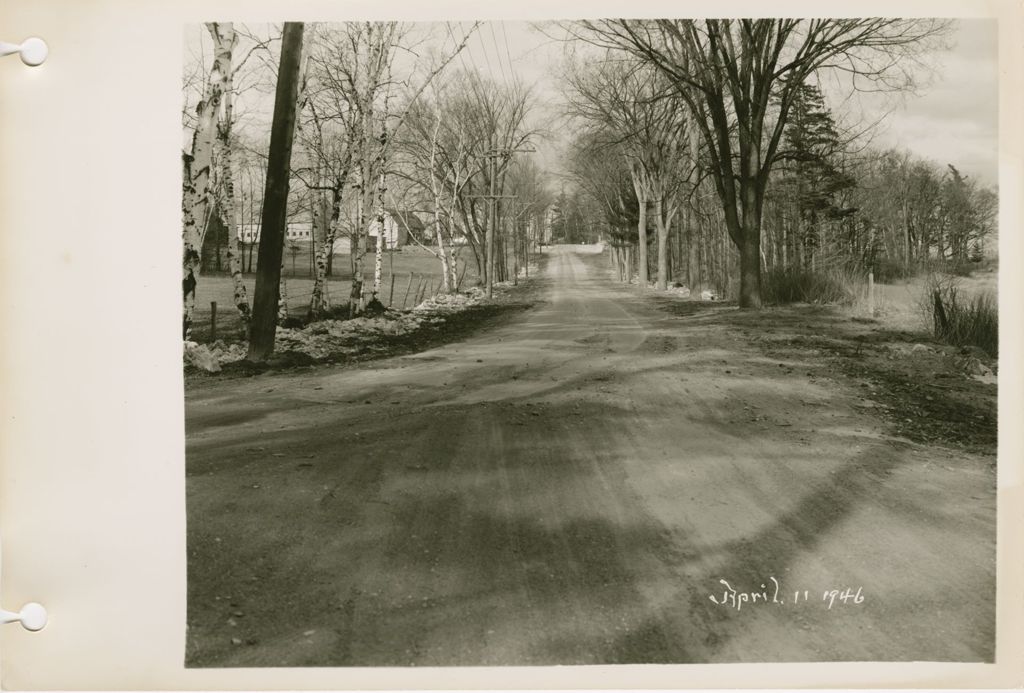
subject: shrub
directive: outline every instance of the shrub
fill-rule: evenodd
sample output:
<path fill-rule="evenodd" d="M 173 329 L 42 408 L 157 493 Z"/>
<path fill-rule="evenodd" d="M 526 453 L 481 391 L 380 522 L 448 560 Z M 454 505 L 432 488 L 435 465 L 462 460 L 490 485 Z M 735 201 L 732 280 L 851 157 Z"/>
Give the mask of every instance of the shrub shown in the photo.
<path fill-rule="evenodd" d="M 955 259 L 949 259 L 945 261 L 945 271 L 952 275 L 963 277 L 970 277 L 978 268 L 977 264 L 966 259 L 957 258 Z"/>
<path fill-rule="evenodd" d="M 982 258 L 978 259 L 957 257 L 955 258 L 931 258 L 923 265 L 922 269 L 930 273 L 941 273 L 959 277 L 968 277 L 980 272 L 993 271 L 998 268 L 998 258 Z"/>
<path fill-rule="evenodd" d="M 889 257 L 884 257 L 876 259 L 872 268 L 874 273 L 874 280 L 879 283 L 887 284 L 894 283 L 901 280 L 910 279 L 918 273 L 919 267 L 913 263 L 908 264 L 901 260 Z"/>
<path fill-rule="evenodd" d="M 779 304 L 799 302 L 825 304 L 853 304 L 860 294 L 860 285 L 865 282 L 852 273 L 837 269 L 832 269 L 814 272 L 809 270 L 791 267 L 787 268 L 773 268 L 762 275 L 762 298 L 766 303 Z"/>
<path fill-rule="evenodd" d="M 983 292 L 973 296 L 965 296 L 954 280 L 934 278 L 928 282 L 926 292 L 922 302 L 923 310 L 936 338 L 949 344 L 957 346 L 976 346 L 994 358 L 998 358 L 998 303 L 992 292 Z"/>

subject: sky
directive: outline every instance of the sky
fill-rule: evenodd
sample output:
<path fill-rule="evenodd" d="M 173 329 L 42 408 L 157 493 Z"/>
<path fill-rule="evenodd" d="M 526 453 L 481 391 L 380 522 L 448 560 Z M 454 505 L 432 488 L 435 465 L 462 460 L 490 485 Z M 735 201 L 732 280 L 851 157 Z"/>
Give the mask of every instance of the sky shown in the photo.
<path fill-rule="evenodd" d="M 992 20 L 970 19 L 954 21 L 949 49 L 929 56 L 935 72 L 921 77 L 925 81 L 916 94 L 886 95 L 861 95 L 846 118 L 858 121 L 846 123 L 856 129 L 875 123 L 867 134 L 876 146 L 905 148 L 942 166 L 951 164 L 989 186 L 997 184 L 998 58 L 996 22 Z M 526 83 L 534 84 L 540 97 L 541 121 L 557 122 L 558 106 L 562 98 L 558 75 L 563 46 L 545 34 L 556 34 L 551 30 L 540 31 L 522 22 L 487 22 L 479 28 L 467 47 L 474 64 L 483 68 L 503 62 L 508 72 L 514 69 Z M 847 95 L 835 93 L 829 95 L 833 107 L 837 106 Z M 507 52 L 502 42 L 506 35 L 509 48 Z M 462 24 L 463 33 L 471 25 Z"/>
<path fill-rule="evenodd" d="M 957 23 L 953 37 L 954 45 L 952 49 L 937 56 L 939 68 L 934 82 L 917 97 L 909 97 L 895 108 L 878 135 L 879 141 L 904 147 L 943 164 L 950 163 L 990 185 L 997 183 L 998 136 L 998 57 L 996 22 L 989 20 L 962 20 Z"/>
<path fill-rule="evenodd" d="M 846 100 L 848 90 L 833 88 L 824 90 L 833 107 L 844 105 L 844 124 L 857 130 L 874 122 L 868 133 L 875 146 L 904 148 L 941 166 L 949 163 L 988 186 L 997 184 L 998 140 L 997 136 L 998 88 L 996 21 L 982 19 L 955 20 L 947 49 L 928 56 L 934 70 L 922 76 L 922 85 L 916 94 L 884 95 L 859 95 L 854 103 Z M 559 156 L 571 130 L 560 117 L 564 96 L 559 75 L 566 47 L 556 26 L 537 27 L 523 21 L 487 21 L 473 30 L 470 22 L 437 22 L 417 27 L 443 52 L 448 54 L 456 43 L 469 33 L 468 45 L 453 64 L 460 68 L 482 70 L 499 82 L 516 78 L 533 87 L 537 101 L 533 124 L 549 131 L 550 137 L 538 147 L 539 164 L 555 172 L 559 167 Z M 186 31 L 186 61 L 204 32 L 198 26 Z M 255 107 L 269 118 L 269 94 L 265 105 Z"/>

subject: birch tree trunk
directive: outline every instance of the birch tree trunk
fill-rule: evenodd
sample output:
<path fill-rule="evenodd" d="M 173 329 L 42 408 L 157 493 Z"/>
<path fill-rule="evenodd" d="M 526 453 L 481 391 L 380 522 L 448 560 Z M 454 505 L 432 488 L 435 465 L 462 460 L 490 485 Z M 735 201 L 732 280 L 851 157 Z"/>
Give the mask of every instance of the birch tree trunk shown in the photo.
<path fill-rule="evenodd" d="M 285 275 L 284 261 L 282 256 L 281 273 L 279 284 L 279 294 L 277 320 L 279 325 L 283 324 L 288 318 L 288 305 L 287 282 Z"/>
<path fill-rule="evenodd" d="M 233 149 L 231 139 L 233 120 L 233 103 L 232 54 L 237 44 L 237 37 L 231 23 L 209 23 L 208 27 L 214 46 L 214 71 L 221 75 L 223 98 L 223 110 L 217 128 L 217 137 L 220 154 L 220 182 L 222 193 L 221 217 L 224 225 L 228 230 L 228 258 L 233 287 L 233 300 L 240 317 L 240 337 L 246 338 L 251 318 L 251 310 L 244 281 L 238 245 L 239 211 L 236 200 L 233 172 Z"/>
<path fill-rule="evenodd" d="M 439 258 L 442 268 L 442 289 L 446 294 L 454 291 L 455 287 L 450 270 L 448 258 L 443 237 L 441 221 L 441 197 L 436 175 L 436 155 L 438 134 L 441 123 L 440 110 L 436 109 L 436 122 L 431 145 L 430 168 L 430 181 L 434 202 L 434 224 Z"/>
<path fill-rule="evenodd" d="M 249 302 L 242 272 L 242 264 L 238 238 L 239 218 L 234 189 L 231 160 L 230 145 L 222 149 L 221 170 L 224 202 L 222 212 L 222 218 L 228 231 L 228 250 L 229 270 L 231 274 L 233 286 L 233 301 L 241 319 L 240 336 L 244 338 L 246 336 L 251 318 L 251 308 Z"/>
<path fill-rule="evenodd" d="M 332 253 L 339 223 L 342 197 L 342 185 L 335 185 L 332 190 L 331 215 L 322 236 L 323 240 L 316 253 L 315 267 L 316 271 L 309 312 L 310 319 L 320 319 L 330 310 L 330 303 L 327 280 L 328 259 Z"/>
<path fill-rule="evenodd" d="M 368 233 L 365 215 L 365 186 L 366 180 L 365 161 L 359 161 L 359 179 L 357 187 L 358 195 L 357 200 L 356 227 L 353 231 L 350 241 L 350 253 L 352 268 L 352 276 L 349 303 L 349 315 L 354 316 L 362 311 L 363 257 L 365 250 Z"/>
<path fill-rule="evenodd" d="M 182 282 L 183 296 L 183 337 L 186 341 L 190 338 L 195 304 L 195 289 L 200 271 L 201 253 L 205 230 L 205 223 L 211 207 L 211 175 L 216 119 L 222 97 L 222 80 L 211 80 L 205 87 L 204 94 L 196 109 L 197 123 L 189 152 L 183 153 L 182 211 L 183 215 L 183 278 Z"/>
<path fill-rule="evenodd" d="M 441 227 L 441 218 L 438 204 L 439 200 L 439 195 L 435 200 L 434 220 L 438 254 L 442 269 L 442 291 L 445 293 L 450 293 L 455 289 L 451 279 L 450 265 Z"/>
<path fill-rule="evenodd" d="M 376 207 L 377 237 L 374 266 L 374 278 L 372 294 L 372 299 L 379 300 L 382 278 L 382 263 L 384 247 L 386 242 L 385 235 L 385 203 L 386 181 L 385 167 L 386 163 L 386 148 L 387 140 L 386 123 L 382 117 L 382 129 L 380 137 L 380 147 L 378 157 L 379 166 Z"/>

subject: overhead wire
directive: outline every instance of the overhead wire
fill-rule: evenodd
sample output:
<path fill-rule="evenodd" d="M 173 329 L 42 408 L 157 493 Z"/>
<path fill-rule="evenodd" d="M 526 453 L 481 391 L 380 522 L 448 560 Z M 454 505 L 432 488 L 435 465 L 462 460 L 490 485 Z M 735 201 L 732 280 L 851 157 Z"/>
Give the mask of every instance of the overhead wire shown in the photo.
<path fill-rule="evenodd" d="M 493 69 L 489 61 L 487 50 L 482 38 L 480 40 L 480 45 L 489 74 L 493 74 Z"/>
<path fill-rule="evenodd" d="M 497 62 L 504 81 L 507 83 L 509 81 L 507 76 L 505 73 L 505 69 L 501 57 L 501 52 L 498 46 L 493 26 L 495 22 L 491 21 L 487 23 L 492 39 L 492 44 L 494 45 Z M 486 55 L 486 48 L 485 50 L 485 57 Z"/>
<path fill-rule="evenodd" d="M 456 39 L 452 30 L 450 22 L 446 21 L 445 23 L 449 37 L 451 38 L 453 45 L 452 50 L 457 50 L 462 43 Z M 459 50 L 459 58 L 464 70 L 469 71 L 469 68 L 465 60 L 464 51 Z M 466 48 L 468 52 L 468 43 Z"/>
<path fill-rule="evenodd" d="M 456 43 L 456 47 L 465 42 L 465 51 L 468 55 L 473 67 L 473 73 L 478 75 L 481 71 L 478 63 L 475 59 L 475 57 L 471 47 L 470 34 L 461 28 L 461 22 L 459 29 L 462 34 L 462 38 Z M 449 26 L 449 31 L 451 34 L 451 27 Z M 463 61 L 464 65 L 465 67 L 465 61 Z M 486 51 L 485 56 L 486 58 Z"/>
<path fill-rule="evenodd" d="M 510 74 L 514 80 L 515 74 L 515 70 L 513 66 L 513 62 L 504 19 L 500 20 L 500 25 L 502 32 L 506 50 L 506 56 L 509 67 Z"/>

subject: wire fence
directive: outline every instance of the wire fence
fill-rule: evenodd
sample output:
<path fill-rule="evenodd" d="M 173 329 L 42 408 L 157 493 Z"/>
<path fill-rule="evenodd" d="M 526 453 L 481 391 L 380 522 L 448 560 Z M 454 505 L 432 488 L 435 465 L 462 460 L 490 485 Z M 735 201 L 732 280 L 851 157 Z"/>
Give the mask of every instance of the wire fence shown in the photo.
<path fill-rule="evenodd" d="M 192 327 L 192 340 L 202 343 L 224 340 L 229 341 L 244 337 L 242 320 L 234 300 L 234 285 L 230 277 L 204 277 L 199 285 Z M 402 274 L 385 274 L 382 280 L 379 301 L 387 307 L 399 310 L 410 309 L 441 292 L 444 284 L 440 273 L 424 272 L 410 272 Z M 286 293 L 283 301 L 287 308 L 287 318 L 305 320 L 308 316 L 313 294 L 313 281 L 309 279 L 284 277 Z M 348 305 L 351 289 L 351 280 L 347 278 L 330 278 L 325 283 L 329 306 L 335 308 Z M 372 294 L 372 279 L 363 284 L 363 302 L 368 302 Z M 465 267 L 457 279 L 461 287 L 465 280 Z M 252 280 L 245 283 L 251 290 Z"/>

